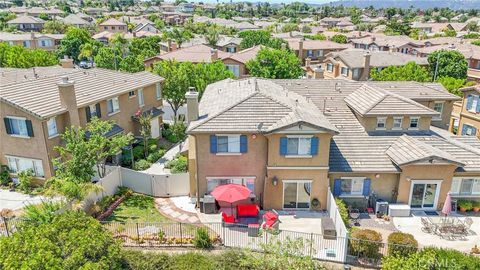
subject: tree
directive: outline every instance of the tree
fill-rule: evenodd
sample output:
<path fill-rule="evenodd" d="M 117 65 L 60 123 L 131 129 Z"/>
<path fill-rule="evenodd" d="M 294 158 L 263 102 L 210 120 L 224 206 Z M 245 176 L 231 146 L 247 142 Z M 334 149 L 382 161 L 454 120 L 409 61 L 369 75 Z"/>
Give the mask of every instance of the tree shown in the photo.
<path fill-rule="evenodd" d="M 115 241 L 110 233 L 96 220 L 79 211 L 68 211 L 54 217 L 52 223 L 33 224 L 29 225 L 28 223 L 9 237 L 4 237 L 0 238 L 0 269 L 120 269 L 121 263 L 121 248 L 118 242 Z"/>
<path fill-rule="evenodd" d="M 473 32 L 478 32 L 480 29 L 480 28 L 477 21 L 472 21 L 468 23 L 466 27 L 467 30 Z"/>
<path fill-rule="evenodd" d="M 68 28 L 66 24 L 65 25 L 62 21 L 54 20 L 52 21 L 47 21 L 44 25 L 43 29 L 42 30 L 43 33 L 54 34 L 64 34 Z"/>
<path fill-rule="evenodd" d="M 0 67 L 25 68 L 29 68 L 37 66 L 52 66 L 58 64 L 58 60 L 57 56 L 53 53 L 40 49 L 27 49 L 23 47 L 10 45 L 6 43 L 0 43 Z"/>
<path fill-rule="evenodd" d="M 216 46 L 218 41 L 220 37 L 220 33 L 219 32 L 216 28 L 215 26 L 210 26 L 212 27 L 209 27 L 205 35 L 206 40 L 210 46 Z"/>
<path fill-rule="evenodd" d="M 119 69 L 120 71 L 124 71 L 132 73 L 140 72 L 145 70 L 145 67 L 143 62 L 143 58 L 144 57 L 140 56 L 129 55 L 122 59 L 119 65 Z"/>
<path fill-rule="evenodd" d="M 284 33 L 295 31 L 299 31 L 299 29 L 298 24 L 294 23 L 288 23 L 283 25 L 281 31 Z"/>
<path fill-rule="evenodd" d="M 149 147 L 148 140 L 151 136 L 151 128 L 152 114 L 147 112 L 143 112 L 141 111 L 143 110 L 139 109 L 136 114 L 136 116 L 138 119 L 141 128 L 140 129 L 140 133 L 143 139 L 144 149 L 144 157 L 148 157 Z"/>
<path fill-rule="evenodd" d="M 442 49 L 443 50 L 438 50 L 430 54 L 428 57 L 429 68 L 431 77 L 434 80 L 440 77 L 450 77 L 458 79 L 466 79 L 468 67 L 468 63 L 465 58 L 460 52 L 452 50 L 448 50 Z"/>
<path fill-rule="evenodd" d="M 239 37 L 243 39 L 240 44 L 240 48 L 243 49 L 250 48 L 257 45 L 262 45 L 267 46 L 273 48 L 280 49 L 282 46 L 282 44 L 287 44 L 287 42 L 281 39 L 277 38 L 272 38 L 270 32 L 263 30 L 248 30 L 239 33 Z"/>
<path fill-rule="evenodd" d="M 73 27 L 69 27 L 66 32 L 65 37 L 61 41 L 60 45 L 58 49 L 58 54 L 62 59 L 65 54 L 75 61 L 78 61 L 80 53 L 80 48 L 83 44 L 88 43 L 92 43 L 95 41 L 91 37 L 90 33 L 84 29 Z"/>
<path fill-rule="evenodd" d="M 167 39 L 171 39 L 175 41 L 179 48 L 181 48 L 181 45 L 185 42 L 193 38 L 193 36 L 191 32 L 183 28 L 175 27 L 170 31 L 164 32 L 164 38 Z"/>
<path fill-rule="evenodd" d="M 295 54 L 288 50 L 282 50 L 266 48 L 262 48 L 257 54 L 256 58 L 251 60 L 246 63 L 246 66 L 251 76 L 276 79 L 290 79 L 299 78 L 303 73 L 300 61 Z"/>
<path fill-rule="evenodd" d="M 154 66 L 153 72 L 165 78 L 162 89 L 163 97 L 170 104 L 176 120 L 178 110 L 185 102 L 185 95 L 189 87 L 195 87 L 201 96 L 207 85 L 227 78 L 232 78 L 234 77 L 233 73 L 226 69 L 225 65 L 219 61 L 212 63 L 206 63 L 194 64 L 190 62 L 177 62 L 173 60 L 157 62 Z"/>
<path fill-rule="evenodd" d="M 414 62 L 410 62 L 403 66 L 390 66 L 383 69 L 380 72 L 376 69 L 371 70 L 370 76 L 372 80 L 379 81 L 411 81 L 426 82 L 430 81 L 431 77 L 429 75 L 428 71 L 423 67 L 419 65 Z"/>
<path fill-rule="evenodd" d="M 94 59 L 94 61 L 97 67 L 102 68 L 116 70 L 118 70 L 121 57 L 121 53 L 114 49 L 110 47 L 101 47 Z"/>
<path fill-rule="evenodd" d="M 119 134 L 107 138 L 106 135 L 113 127 L 113 122 L 100 120 L 94 116 L 85 128 L 75 127 L 67 128 L 62 137 L 64 144 L 60 146 L 56 146 L 54 150 L 59 153 L 59 157 L 52 160 L 57 169 L 56 175 L 47 181 L 47 186 L 49 189 L 50 193 L 61 194 L 71 201 L 82 200 L 90 192 L 99 188 L 94 184 L 90 181 L 95 175 L 95 166 L 97 174 L 100 178 L 104 177 L 106 173 L 106 160 L 109 156 L 113 156 L 117 153 L 132 140 L 132 135 Z"/>
<path fill-rule="evenodd" d="M 437 82 L 441 83 L 449 92 L 458 96 L 463 96 L 463 94 L 459 89 L 463 87 L 474 85 L 475 85 L 475 82 L 469 82 L 468 83 L 466 79 L 458 79 L 450 77 L 438 77 Z"/>
<path fill-rule="evenodd" d="M 331 41 L 342 44 L 346 44 L 348 41 L 347 37 L 345 35 L 339 34 L 337 34 L 331 37 Z"/>
<path fill-rule="evenodd" d="M 160 52 L 160 44 L 161 38 L 158 36 L 151 36 L 149 37 L 139 38 L 135 38 L 131 39 L 129 46 L 128 44 L 128 49 L 129 53 L 144 58 L 152 57 L 156 55 Z"/>

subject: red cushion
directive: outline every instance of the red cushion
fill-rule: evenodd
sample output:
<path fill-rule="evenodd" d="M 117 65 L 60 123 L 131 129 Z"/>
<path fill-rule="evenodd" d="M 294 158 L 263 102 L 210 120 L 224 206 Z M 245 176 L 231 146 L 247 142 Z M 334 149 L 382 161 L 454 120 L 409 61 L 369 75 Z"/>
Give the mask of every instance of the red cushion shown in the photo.
<path fill-rule="evenodd" d="M 253 204 L 248 204 L 250 205 L 237 205 L 237 216 L 242 217 L 257 217 L 259 212 L 259 209 L 257 205 Z"/>
<path fill-rule="evenodd" d="M 263 215 L 263 216 L 266 221 L 268 220 L 272 220 L 276 221 L 278 218 L 278 216 L 274 213 L 270 211 L 269 211 L 267 212 Z"/>
<path fill-rule="evenodd" d="M 230 216 L 223 212 L 222 213 L 222 220 L 227 223 L 234 223 L 235 221 L 235 219 L 233 215 Z"/>

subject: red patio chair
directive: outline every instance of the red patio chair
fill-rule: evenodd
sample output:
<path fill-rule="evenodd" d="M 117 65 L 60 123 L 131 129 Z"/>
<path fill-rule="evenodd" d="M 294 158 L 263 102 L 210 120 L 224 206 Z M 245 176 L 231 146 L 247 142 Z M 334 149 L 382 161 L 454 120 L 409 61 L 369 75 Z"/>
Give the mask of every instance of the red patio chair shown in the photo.
<path fill-rule="evenodd" d="M 224 226 L 230 224 L 235 224 L 235 219 L 234 215 L 228 215 L 224 212 L 220 213 L 222 214 L 222 225 Z"/>

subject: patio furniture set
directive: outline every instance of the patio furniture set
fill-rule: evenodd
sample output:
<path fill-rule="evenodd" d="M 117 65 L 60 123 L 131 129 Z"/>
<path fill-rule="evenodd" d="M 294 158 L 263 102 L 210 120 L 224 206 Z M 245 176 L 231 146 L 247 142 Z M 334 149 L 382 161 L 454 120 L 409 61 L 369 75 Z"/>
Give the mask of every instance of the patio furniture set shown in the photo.
<path fill-rule="evenodd" d="M 435 217 L 437 218 L 430 217 L 426 218 L 422 217 L 421 219 L 422 225 L 422 231 L 427 233 L 431 233 L 439 236 L 445 239 L 449 239 L 453 240 L 457 238 L 465 238 L 469 234 L 470 228 L 473 223 L 473 219 L 469 217 L 465 218 L 465 221 L 460 220 L 458 217 Z"/>

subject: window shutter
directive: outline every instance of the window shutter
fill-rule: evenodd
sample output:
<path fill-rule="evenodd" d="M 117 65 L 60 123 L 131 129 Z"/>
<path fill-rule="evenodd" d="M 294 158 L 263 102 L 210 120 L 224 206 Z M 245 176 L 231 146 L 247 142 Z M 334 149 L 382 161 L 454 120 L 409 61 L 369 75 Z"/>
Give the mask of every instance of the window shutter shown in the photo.
<path fill-rule="evenodd" d="M 319 141 L 318 137 L 315 136 L 311 138 L 311 155 L 314 156 L 318 154 L 318 151 Z"/>
<path fill-rule="evenodd" d="M 471 110 L 473 105 L 473 99 L 474 99 L 473 95 L 468 95 L 467 99 L 467 103 L 466 108 L 467 110 Z"/>
<path fill-rule="evenodd" d="M 101 118 L 101 110 L 100 103 L 98 103 L 94 106 L 96 106 L 96 113 L 98 118 Z"/>
<path fill-rule="evenodd" d="M 280 155 L 285 156 L 287 153 L 287 141 L 288 143 L 287 137 L 281 137 L 280 140 Z"/>
<path fill-rule="evenodd" d="M 89 122 L 90 122 L 91 118 L 91 111 L 89 106 L 87 106 L 85 110 L 86 112 L 86 121 Z"/>
<path fill-rule="evenodd" d="M 245 135 L 241 135 L 240 138 L 240 152 L 242 153 L 246 153 L 247 151 L 247 136 Z"/>
<path fill-rule="evenodd" d="M 333 195 L 338 197 L 339 196 L 341 195 L 341 191 L 342 179 L 336 179 L 335 178 L 334 183 Z"/>
<path fill-rule="evenodd" d="M 371 179 L 367 178 L 366 178 L 363 183 L 363 196 L 368 196 L 370 195 L 370 191 Z"/>
<path fill-rule="evenodd" d="M 27 133 L 29 137 L 34 137 L 33 128 L 31 120 L 24 120 L 26 121 Z"/>
<path fill-rule="evenodd" d="M 480 97 L 478 97 L 477 100 L 476 112 L 480 112 Z"/>
<path fill-rule="evenodd" d="M 213 153 L 217 153 L 217 136 L 213 135 L 210 135 L 210 152 Z"/>
<path fill-rule="evenodd" d="M 8 134 L 12 134 L 12 132 L 11 123 L 9 118 L 4 118 L 4 121 L 7 135 Z"/>

